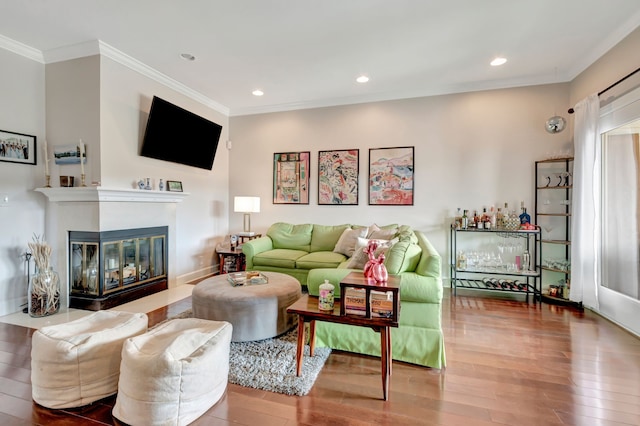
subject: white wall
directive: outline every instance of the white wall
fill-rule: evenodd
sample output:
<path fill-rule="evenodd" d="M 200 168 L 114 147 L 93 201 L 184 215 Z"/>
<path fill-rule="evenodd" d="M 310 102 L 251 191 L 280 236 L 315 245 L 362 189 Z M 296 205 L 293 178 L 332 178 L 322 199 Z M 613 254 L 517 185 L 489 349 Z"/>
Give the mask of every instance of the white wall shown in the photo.
<path fill-rule="evenodd" d="M 569 97 L 569 84 L 549 85 L 354 105 L 248 116 L 232 117 L 230 123 L 233 146 L 231 154 L 230 197 L 237 195 L 259 195 L 262 201 L 261 212 L 252 215 L 252 228 L 264 232 L 272 222 L 336 224 L 343 223 L 372 224 L 403 223 L 423 231 L 445 258 L 448 253 L 449 224 L 455 208 L 474 209 L 507 203 L 518 208 L 522 199 L 531 212 L 534 199 L 534 161 L 546 158 L 553 152 L 571 149 L 570 132 L 551 135 L 544 130 L 545 120 L 567 108 Z M 395 146 L 415 146 L 415 189 L 413 206 L 369 206 L 367 197 L 368 149 Z M 359 206 L 317 206 L 317 156 L 319 150 L 360 149 Z M 272 200 L 273 153 L 290 151 L 311 151 L 311 205 L 273 205 Z M 232 232 L 242 230 L 242 215 L 230 211 L 230 228 Z"/>
<path fill-rule="evenodd" d="M 27 249 L 27 243 L 31 241 L 34 234 L 43 236 L 45 232 L 45 201 L 40 194 L 33 192 L 33 188 L 44 185 L 44 170 L 41 147 L 45 132 L 45 72 L 44 65 L 2 49 L 0 49 L 0 119 L 0 129 L 37 136 L 37 166 L 5 162 L 0 162 L 0 194 L 6 194 L 9 198 L 9 206 L 0 208 L 0 316 L 17 311 L 26 300 L 27 278 L 26 267 L 23 256 Z"/>
<path fill-rule="evenodd" d="M 226 145 L 229 128 L 228 117 L 203 105 L 180 93 L 134 71 L 106 57 L 102 57 L 100 69 L 100 178 L 102 186 L 110 188 L 132 188 L 138 178 L 150 177 L 156 186 L 159 179 L 182 181 L 184 190 L 190 195 L 176 207 L 176 233 L 171 235 L 176 245 L 176 262 L 169 267 L 174 269 L 179 284 L 212 271 L 217 259 L 214 246 L 228 234 L 228 200 L 229 154 Z M 152 99 L 155 95 L 224 126 L 221 135 L 212 171 L 138 156 Z"/>

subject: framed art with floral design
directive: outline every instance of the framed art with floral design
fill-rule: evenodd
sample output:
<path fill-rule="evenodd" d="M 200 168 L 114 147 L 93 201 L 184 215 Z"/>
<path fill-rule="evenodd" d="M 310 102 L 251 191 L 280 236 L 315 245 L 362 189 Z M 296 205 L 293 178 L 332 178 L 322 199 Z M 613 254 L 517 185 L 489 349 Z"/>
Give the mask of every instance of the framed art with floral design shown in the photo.
<path fill-rule="evenodd" d="M 310 152 L 287 152 L 287 153 L 274 153 L 273 180 L 273 204 L 309 204 L 309 180 Z"/>
<path fill-rule="evenodd" d="M 369 150 L 369 205 L 413 205 L 414 183 L 414 146 L 409 147 L 383 148 L 373 148 Z"/>
<path fill-rule="evenodd" d="M 318 158 L 318 205 L 358 205 L 359 152 L 358 149 L 344 150 L 320 151 Z"/>

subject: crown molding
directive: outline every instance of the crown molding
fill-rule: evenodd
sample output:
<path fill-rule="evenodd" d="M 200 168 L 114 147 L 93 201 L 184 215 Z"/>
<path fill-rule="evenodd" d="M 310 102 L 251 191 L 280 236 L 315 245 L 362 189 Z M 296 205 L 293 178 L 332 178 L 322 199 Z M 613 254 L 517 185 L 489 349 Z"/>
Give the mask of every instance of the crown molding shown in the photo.
<path fill-rule="evenodd" d="M 45 62 L 42 52 L 38 50 L 19 42 L 9 38 L 0 34 L 0 48 L 7 50 L 37 62 L 44 64 Z"/>
<path fill-rule="evenodd" d="M 0 47 L 43 64 L 54 63 L 96 55 L 104 56 L 128 68 L 200 103 L 228 117 L 230 113 L 229 108 L 219 103 L 158 71 L 136 59 L 99 40 L 94 40 L 77 44 L 49 50 L 42 52 L 0 34 Z"/>
<path fill-rule="evenodd" d="M 104 56 L 126 67 L 158 82 L 201 103 L 218 112 L 228 116 L 230 112 L 229 108 L 219 103 L 212 100 L 206 96 L 163 74 L 145 64 L 101 41 L 97 41 L 99 48 L 99 53 Z"/>

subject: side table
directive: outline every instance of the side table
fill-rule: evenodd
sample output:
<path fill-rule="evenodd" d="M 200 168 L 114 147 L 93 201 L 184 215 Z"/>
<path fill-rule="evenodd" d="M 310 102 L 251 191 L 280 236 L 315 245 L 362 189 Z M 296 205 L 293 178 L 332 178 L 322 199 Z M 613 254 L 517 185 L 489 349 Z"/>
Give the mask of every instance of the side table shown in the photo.
<path fill-rule="evenodd" d="M 237 249 L 233 250 L 224 248 L 217 247 L 216 251 L 219 257 L 219 274 L 226 274 L 224 273 L 243 271 L 245 270 L 245 257 L 241 249 Z"/>
<path fill-rule="evenodd" d="M 381 340 L 381 364 L 383 399 L 388 400 L 389 379 L 391 372 L 392 357 L 391 352 L 391 336 L 390 327 L 398 327 L 398 322 L 390 318 L 375 318 L 353 315 L 341 315 L 341 301 L 334 302 L 334 311 L 319 311 L 318 306 L 318 297 L 306 294 L 287 309 L 288 313 L 298 314 L 298 334 L 296 356 L 296 375 L 301 376 L 304 350 L 305 334 L 304 322 L 309 322 L 309 337 L 310 355 L 314 356 L 315 344 L 315 321 L 323 321 L 356 326 L 369 327 L 380 334 Z"/>

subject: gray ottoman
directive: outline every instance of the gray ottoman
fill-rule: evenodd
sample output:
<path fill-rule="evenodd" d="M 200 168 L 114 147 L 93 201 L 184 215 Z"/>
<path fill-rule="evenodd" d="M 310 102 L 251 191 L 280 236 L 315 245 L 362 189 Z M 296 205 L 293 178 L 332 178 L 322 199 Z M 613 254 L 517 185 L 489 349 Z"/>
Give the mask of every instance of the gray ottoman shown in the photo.
<path fill-rule="evenodd" d="M 274 272 L 263 272 L 268 278 L 268 283 L 232 287 L 227 279 L 227 275 L 219 275 L 206 279 L 195 286 L 192 293 L 193 316 L 197 318 L 220 321 L 229 321 L 233 326 L 232 341 L 236 342 L 260 340 L 277 336 L 289 330 L 298 324 L 295 315 L 287 314 L 286 309 L 301 297 L 301 285 L 296 279 L 288 275 Z"/>

